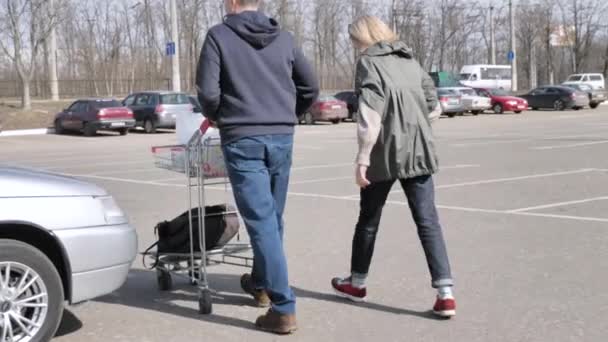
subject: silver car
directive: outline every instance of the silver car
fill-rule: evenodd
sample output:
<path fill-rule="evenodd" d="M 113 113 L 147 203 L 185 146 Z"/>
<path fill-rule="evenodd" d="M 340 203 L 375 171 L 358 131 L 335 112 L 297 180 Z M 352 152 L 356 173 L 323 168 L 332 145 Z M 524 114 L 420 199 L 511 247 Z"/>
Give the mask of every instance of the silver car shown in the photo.
<path fill-rule="evenodd" d="M 64 302 L 77 303 L 113 292 L 124 284 L 137 250 L 137 235 L 126 216 L 113 199 L 105 190 L 86 182 L 53 174 L 26 169 L 0 166 L 0 341 L 48 341 L 54 336 L 62 316 Z"/>
<path fill-rule="evenodd" d="M 457 115 L 462 115 L 465 110 L 463 102 L 461 96 L 455 92 L 451 90 L 443 88 L 438 88 L 437 91 L 440 105 L 443 113 L 449 117 L 453 117 Z"/>

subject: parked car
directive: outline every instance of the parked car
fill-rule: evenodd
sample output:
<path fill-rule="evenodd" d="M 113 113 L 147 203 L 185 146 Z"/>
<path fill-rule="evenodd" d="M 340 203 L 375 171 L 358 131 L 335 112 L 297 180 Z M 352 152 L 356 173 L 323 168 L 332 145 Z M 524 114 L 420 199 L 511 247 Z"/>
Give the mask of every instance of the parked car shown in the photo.
<path fill-rule="evenodd" d="M 443 113 L 449 117 L 453 117 L 457 115 L 462 115 L 464 111 L 464 107 L 462 101 L 461 96 L 455 92 L 444 88 L 438 88 L 437 91 L 439 100 Z"/>
<path fill-rule="evenodd" d="M 307 124 L 313 124 L 318 121 L 329 121 L 335 124 L 337 124 L 348 117 L 348 112 L 347 103 L 339 100 L 333 96 L 326 95 L 320 97 L 313 105 L 299 120 Z"/>
<path fill-rule="evenodd" d="M 86 136 L 94 136 L 98 130 L 106 130 L 117 131 L 122 135 L 127 135 L 130 128 L 135 126 L 134 114 L 130 109 L 125 107 L 118 101 L 111 99 L 83 99 L 76 101 L 55 116 L 54 122 L 55 134 L 62 134 L 68 131 L 82 132 Z"/>
<path fill-rule="evenodd" d="M 507 89 L 511 88 L 511 65 L 464 65 L 460 72 L 460 83 L 465 86 L 473 88 L 486 88 Z"/>
<path fill-rule="evenodd" d="M 608 98 L 606 91 L 602 89 L 595 89 L 591 86 L 587 84 L 581 84 L 564 84 L 564 86 L 583 92 L 587 93 L 590 101 L 589 106 L 594 109 L 598 107 L 601 103 L 605 102 Z"/>
<path fill-rule="evenodd" d="M 534 110 L 541 108 L 550 108 L 561 111 L 570 108 L 577 110 L 589 105 L 589 99 L 587 94 L 564 86 L 543 86 L 533 90 L 526 94 L 518 96 L 527 100 L 530 107 Z"/>
<path fill-rule="evenodd" d="M 570 75 L 567 79 L 563 84 L 587 84 L 593 87 L 593 89 L 605 89 L 605 82 L 604 75 L 600 73 L 587 73 L 583 74 L 576 74 Z"/>
<path fill-rule="evenodd" d="M 494 89 L 478 88 L 474 90 L 476 90 L 479 95 L 487 97 L 491 99 L 491 103 L 492 109 L 496 114 L 502 114 L 507 111 L 512 111 L 518 114 L 528 109 L 528 102 L 524 99 L 519 97 L 511 96 L 504 90 L 500 89 Z"/>
<path fill-rule="evenodd" d="M 193 112 L 198 114 L 202 114 L 202 107 L 197 97 L 198 96 L 190 95 L 189 94 L 188 98 L 192 107 Z"/>
<path fill-rule="evenodd" d="M 335 98 L 346 103 L 348 110 L 348 119 L 352 120 L 353 122 L 357 122 L 358 109 L 359 105 L 358 101 L 358 97 L 354 91 L 345 91 L 335 95 Z"/>
<path fill-rule="evenodd" d="M 137 127 L 143 127 L 146 133 L 155 133 L 158 128 L 167 128 L 174 129 L 176 124 L 176 116 L 182 113 L 192 113 L 193 108 L 187 94 L 183 93 L 167 91 L 145 92 L 136 93 L 129 95 L 122 103 L 133 111 Z"/>
<path fill-rule="evenodd" d="M 137 237 L 135 229 L 129 224 L 127 217 L 105 190 L 86 182 L 53 174 L 28 169 L 0 166 L 0 272 L 0 341 L 48 341 L 52 339 L 60 323 L 65 301 L 73 304 L 108 294 L 123 286 L 137 252 Z"/>
<path fill-rule="evenodd" d="M 476 91 L 472 88 L 464 87 L 447 87 L 449 88 L 442 88 L 449 91 L 452 91 L 461 96 L 461 99 L 465 112 L 470 112 L 474 115 L 477 115 L 491 108 L 491 102 L 490 98 L 478 95 Z"/>

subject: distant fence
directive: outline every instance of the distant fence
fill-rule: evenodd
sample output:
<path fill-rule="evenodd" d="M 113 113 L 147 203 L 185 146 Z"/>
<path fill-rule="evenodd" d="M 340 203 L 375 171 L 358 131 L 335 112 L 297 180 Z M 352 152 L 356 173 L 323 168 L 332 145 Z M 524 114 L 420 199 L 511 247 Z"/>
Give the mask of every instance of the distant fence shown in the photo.
<path fill-rule="evenodd" d="M 166 90 L 171 88 L 171 79 L 120 79 L 118 80 L 59 80 L 59 93 L 62 98 L 93 97 L 98 97 L 122 95 L 137 91 L 150 90 Z M 22 86 L 20 81 L 16 80 L 0 80 L 0 98 L 17 98 L 22 96 Z M 50 98 L 50 91 L 49 82 L 45 80 L 36 80 L 31 82 L 30 87 L 30 93 L 32 97 L 41 99 Z"/>

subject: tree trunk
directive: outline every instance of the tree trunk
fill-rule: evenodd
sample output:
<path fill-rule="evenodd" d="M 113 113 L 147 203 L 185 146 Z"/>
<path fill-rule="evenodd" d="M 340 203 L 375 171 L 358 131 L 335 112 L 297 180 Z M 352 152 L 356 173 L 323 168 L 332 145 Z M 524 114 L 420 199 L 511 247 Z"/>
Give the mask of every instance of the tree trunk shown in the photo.
<path fill-rule="evenodd" d="M 23 78 L 22 79 L 22 108 L 24 110 L 31 110 L 31 102 L 30 85 L 30 81 Z"/>

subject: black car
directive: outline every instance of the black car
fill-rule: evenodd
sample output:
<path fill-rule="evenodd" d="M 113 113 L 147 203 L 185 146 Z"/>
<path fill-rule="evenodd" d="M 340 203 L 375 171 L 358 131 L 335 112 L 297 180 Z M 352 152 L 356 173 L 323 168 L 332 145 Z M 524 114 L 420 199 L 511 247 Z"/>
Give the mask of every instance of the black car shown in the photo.
<path fill-rule="evenodd" d="M 604 89 L 594 89 L 591 85 L 585 84 L 575 84 L 573 83 L 569 84 L 565 83 L 564 86 L 583 92 L 588 94 L 590 102 L 589 106 L 593 109 L 597 108 L 600 104 L 606 101 L 608 97 Z"/>
<path fill-rule="evenodd" d="M 358 106 L 359 106 L 357 94 L 353 91 L 346 91 L 338 93 L 334 97 L 341 101 L 346 102 L 349 114 L 347 118 L 355 122 L 357 121 Z"/>
<path fill-rule="evenodd" d="M 526 94 L 517 96 L 528 101 L 529 106 L 534 110 L 545 108 L 549 108 L 560 111 L 570 108 L 577 110 L 589 105 L 589 99 L 587 94 L 564 86 L 543 86 L 535 89 Z"/>
<path fill-rule="evenodd" d="M 192 113 L 193 107 L 189 99 L 187 94 L 177 92 L 165 91 L 150 91 L 131 94 L 123 101 L 123 105 L 129 108 L 133 111 L 136 122 L 136 126 L 143 127 L 146 133 L 155 133 L 158 128 L 175 128 L 176 124 L 176 116 L 182 113 Z"/>

